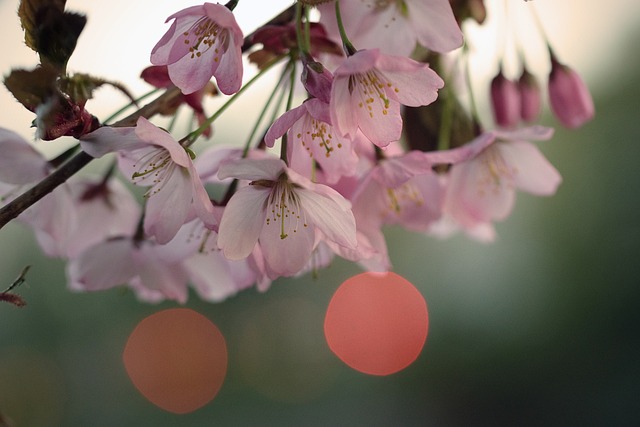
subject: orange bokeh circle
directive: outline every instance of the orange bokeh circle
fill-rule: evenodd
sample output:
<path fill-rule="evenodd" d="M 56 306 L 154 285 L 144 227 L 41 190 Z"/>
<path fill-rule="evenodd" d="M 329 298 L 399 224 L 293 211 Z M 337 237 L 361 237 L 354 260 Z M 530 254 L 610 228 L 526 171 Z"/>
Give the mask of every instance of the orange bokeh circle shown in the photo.
<path fill-rule="evenodd" d="M 205 405 L 214 398 L 222 386 L 226 373 L 228 360 L 225 339 L 217 327 L 204 316 L 190 309 L 178 308 L 164 310 L 147 317 L 138 324 L 129 337 L 123 353 L 123 359 L 126 370 L 135 387 L 150 401 L 165 410 L 179 414 L 189 413 Z"/>
<path fill-rule="evenodd" d="M 390 273 L 361 273 L 343 282 L 331 299 L 326 314 L 324 326 L 325 336 L 330 348 L 342 361 L 355 370 L 372 375 L 387 375 L 400 371 L 414 362 L 419 355 L 426 341 L 428 326 L 428 314 L 425 300 L 418 290 L 409 282 L 397 274 Z"/>

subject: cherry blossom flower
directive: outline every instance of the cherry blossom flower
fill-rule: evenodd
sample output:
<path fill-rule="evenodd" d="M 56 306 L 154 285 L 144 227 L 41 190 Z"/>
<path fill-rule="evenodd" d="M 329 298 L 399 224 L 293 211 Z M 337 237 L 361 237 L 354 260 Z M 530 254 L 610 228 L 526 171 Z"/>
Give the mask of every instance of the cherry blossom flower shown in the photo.
<path fill-rule="evenodd" d="M 325 179 L 329 183 L 335 183 L 341 176 L 353 174 L 358 160 L 349 139 L 340 136 L 332 127 L 329 112 L 329 105 L 317 99 L 310 99 L 298 107 L 286 112 L 272 124 L 265 137 L 265 142 L 268 147 L 273 147 L 276 139 L 287 133 L 288 137 L 288 158 L 292 169 L 310 179 L 313 175 L 314 161 L 318 163 L 323 170 Z"/>
<path fill-rule="evenodd" d="M 204 3 L 203 5 L 189 7 L 170 16 L 167 21 L 174 20 L 170 28 L 153 49 L 151 55 L 151 63 L 155 65 L 167 65 L 170 77 L 174 84 L 181 89 L 184 94 L 190 94 L 203 88 L 213 75 L 221 92 L 228 95 L 237 92 L 241 86 L 243 73 L 241 47 L 243 43 L 243 35 L 232 12 L 221 4 Z"/>
<path fill-rule="evenodd" d="M 512 211 L 515 199 L 516 188 L 529 193 L 542 196 L 554 194 L 561 181 L 561 176 L 536 147 L 528 141 L 549 139 L 553 133 L 553 129 L 535 126 L 512 131 L 495 131 L 484 133 L 462 149 L 473 150 L 476 154 L 467 161 L 456 164 L 451 167 L 445 199 L 444 209 L 462 228 L 469 229 L 494 221 L 504 220 Z"/>
<path fill-rule="evenodd" d="M 378 47 L 385 53 L 408 56 L 412 53 L 417 43 L 431 50 L 444 53 L 460 47 L 463 41 L 463 37 L 448 0 L 342 0 L 340 3 L 341 13 L 347 34 L 356 48 L 361 49 Z M 319 6 L 321 13 L 321 21 L 330 33 L 337 36 L 338 32 L 336 23 L 335 6 L 333 2 Z"/>
<path fill-rule="evenodd" d="M 331 122 L 341 135 L 353 139 L 358 129 L 374 144 L 383 147 L 400 138 L 402 130 L 402 119 L 400 113 L 400 104 L 411 106 L 428 105 L 437 99 L 437 90 L 443 87 L 444 82 L 428 65 L 405 57 L 386 55 L 376 49 L 359 51 L 347 58 L 335 71 L 330 106 Z"/>
<path fill-rule="evenodd" d="M 381 229 L 385 225 L 398 224 L 412 230 L 426 232 L 432 224 L 441 217 L 444 196 L 444 192 L 433 169 L 435 164 L 452 164 L 466 160 L 472 154 L 470 150 L 454 149 L 445 151 L 431 152 L 412 151 L 380 159 L 377 163 L 362 179 L 358 187 L 351 197 L 358 230 L 376 250 L 376 254 L 360 262 L 366 269 L 377 271 L 386 271 L 392 268 L 387 254 L 386 243 Z M 399 144 L 392 144 L 389 152 L 396 151 Z"/>
<path fill-rule="evenodd" d="M 143 118 L 139 118 L 135 128 L 117 128 L 103 127 L 84 137 L 81 141 L 82 148 L 93 157 L 100 157 L 109 152 L 117 151 L 120 155 L 120 168 L 124 170 L 134 184 L 150 187 L 145 195 L 147 199 L 144 226 L 145 232 L 155 237 L 158 243 L 166 243 L 172 239 L 183 224 L 189 220 L 194 213 L 210 228 L 216 223 L 213 213 L 213 206 L 193 164 L 190 154 L 169 134 Z"/>
<path fill-rule="evenodd" d="M 242 159 L 224 164 L 218 173 L 221 179 L 232 177 L 251 181 L 249 185 L 236 192 L 226 206 L 219 228 L 218 245 L 228 259 L 239 260 L 249 256 L 258 243 L 264 257 L 266 272 L 270 278 L 294 275 L 303 269 L 308 262 L 317 243 L 316 234 L 341 246 L 352 248 L 357 246 L 355 221 L 348 202 L 334 190 L 324 185 L 315 184 L 288 168 L 282 160 L 274 158 L 261 159 Z"/>

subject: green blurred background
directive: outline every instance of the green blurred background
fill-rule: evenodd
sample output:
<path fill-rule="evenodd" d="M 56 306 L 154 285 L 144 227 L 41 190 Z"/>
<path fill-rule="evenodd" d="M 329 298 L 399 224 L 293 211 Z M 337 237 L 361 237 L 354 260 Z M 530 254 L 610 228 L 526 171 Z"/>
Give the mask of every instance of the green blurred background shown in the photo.
<path fill-rule="evenodd" d="M 241 426 L 245 425 L 470 426 L 634 426 L 640 424 L 640 261 L 640 182 L 637 164 L 640 160 L 640 58 L 630 53 L 622 62 L 602 61 L 600 75 L 591 82 L 597 113 L 595 120 L 576 132 L 558 128 L 554 139 L 540 146 L 565 179 L 554 198 L 536 198 L 520 193 L 513 216 L 497 226 L 499 241 L 487 246 L 459 236 L 445 242 L 392 228 L 387 233 L 394 270 L 415 284 L 427 300 L 431 320 L 426 346 L 417 361 L 402 372 L 386 377 L 371 377 L 352 370 L 335 357 L 326 346 L 322 329 L 325 308 L 340 283 L 360 270 L 339 260 L 315 279 L 278 280 L 266 294 L 248 290 L 221 304 L 202 303 L 194 295 L 186 306 L 204 314 L 218 326 L 228 341 L 229 367 L 225 383 L 214 401 L 190 415 L 175 415 L 159 409 L 140 395 L 130 382 L 122 364 L 122 352 L 130 331 L 146 316 L 175 304 L 148 305 L 138 302 L 131 293 L 117 289 L 97 294 L 74 294 L 66 289 L 63 262 L 43 258 L 29 230 L 15 223 L 0 231 L 0 288 L 7 287 L 26 264 L 32 265 L 27 284 L 17 291 L 29 302 L 25 309 L 0 304 L 0 413 L 13 420 L 16 426 Z M 626 39 L 627 48 L 640 43 L 637 30 Z M 545 117 L 544 124 L 557 125 L 551 117 Z"/>

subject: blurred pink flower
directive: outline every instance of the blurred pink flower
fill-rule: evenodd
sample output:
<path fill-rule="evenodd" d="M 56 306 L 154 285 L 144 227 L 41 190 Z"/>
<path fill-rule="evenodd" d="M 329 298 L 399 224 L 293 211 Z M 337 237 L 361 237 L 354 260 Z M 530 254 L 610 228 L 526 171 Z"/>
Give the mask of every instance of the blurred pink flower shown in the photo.
<path fill-rule="evenodd" d="M 189 282 L 203 301 L 219 302 L 250 286 L 256 281 L 257 273 L 251 268 L 246 260 L 230 261 L 223 257 L 216 247 L 216 233 L 205 228 L 203 223 L 197 219 L 184 225 L 173 240 L 161 246 L 154 241 L 123 236 L 103 241 L 89 248 L 68 264 L 67 273 L 70 289 L 78 291 L 100 291 L 123 285 L 127 285 L 132 288 L 140 299 L 150 302 L 159 302 L 166 299 L 173 300 L 183 303 L 187 302 Z"/>
<path fill-rule="evenodd" d="M 516 188 L 529 193 L 542 196 L 554 194 L 561 181 L 561 177 L 558 172 L 545 158 L 538 148 L 528 141 L 549 139 L 553 133 L 553 129 L 535 126 L 512 131 L 493 131 L 484 133 L 463 148 L 477 153 L 469 160 L 453 165 L 450 170 L 445 199 L 444 209 L 463 229 L 471 229 L 490 222 L 504 220 L 511 212 L 514 205 Z"/>
<path fill-rule="evenodd" d="M 228 95 L 237 92 L 241 86 L 243 70 L 241 48 L 243 41 L 243 35 L 232 12 L 221 4 L 204 3 L 203 5 L 189 7 L 170 16 L 167 21 L 175 19 L 170 28 L 153 49 L 151 55 L 151 63 L 155 65 L 167 65 L 170 78 L 174 83 L 185 95 L 201 90 L 214 75 L 220 91 Z"/>
<path fill-rule="evenodd" d="M 342 17 L 348 36 L 356 48 L 363 49 L 378 47 L 385 53 L 408 56 L 412 53 L 417 43 L 431 50 L 443 53 L 456 49 L 462 45 L 463 37 L 448 0 L 341 0 L 340 4 Z M 321 12 L 321 21 L 330 33 L 337 37 L 338 33 L 336 22 L 334 2 L 317 6 Z"/>

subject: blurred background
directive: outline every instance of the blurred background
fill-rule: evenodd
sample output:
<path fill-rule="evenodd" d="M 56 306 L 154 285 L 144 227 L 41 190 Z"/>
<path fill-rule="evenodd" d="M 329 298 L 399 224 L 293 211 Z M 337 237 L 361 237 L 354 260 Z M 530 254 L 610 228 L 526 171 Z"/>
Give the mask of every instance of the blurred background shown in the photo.
<path fill-rule="evenodd" d="M 151 305 L 138 302 L 132 293 L 116 289 L 104 293 L 78 294 L 66 290 L 64 262 L 43 257 L 28 229 L 13 223 L 0 231 L 0 290 L 9 285 L 26 264 L 33 266 L 19 292 L 29 303 L 23 309 L 0 304 L 0 413 L 19 426 L 227 426 L 260 425 L 467 426 L 472 425 L 567 426 L 638 425 L 640 418 L 640 262 L 640 184 L 637 163 L 640 159 L 640 58 L 635 47 L 640 41 L 640 6 L 632 0 L 600 2 L 534 0 L 541 19 L 560 59 L 579 71 L 591 89 L 596 105 L 596 119 L 577 131 L 566 131 L 547 113 L 542 123 L 557 127 L 555 138 L 540 147 L 564 178 L 556 197 L 539 199 L 520 193 L 513 215 L 496 227 L 500 238 L 492 245 L 483 245 L 458 236 L 445 242 L 393 228 L 386 230 L 395 271 L 413 282 L 427 300 L 430 316 L 428 341 L 416 362 L 403 371 L 386 377 L 366 376 L 347 367 L 327 348 L 322 328 L 326 306 L 339 284 L 361 270 L 340 260 L 313 279 L 278 280 L 266 294 L 250 289 L 220 304 L 203 303 L 194 294 L 186 306 L 213 320 L 227 340 L 229 362 L 226 380 L 214 401 L 189 415 L 174 415 L 151 404 L 134 388 L 124 368 L 121 355 L 128 337 L 140 320 L 175 303 Z M 89 20 L 68 68 L 122 81 L 137 95 L 150 89 L 136 77 L 147 64 L 149 51 L 166 29 L 165 17 L 191 4 L 183 1 L 130 2 L 115 0 L 108 2 L 68 0 L 67 8 L 88 14 Z M 38 57 L 24 45 L 16 13 L 18 0 L 0 0 L 1 71 L 5 76 L 12 67 L 34 67 Z M 521 43 L 531 43 L 530 66 L 543 81 L 549 68 L 542 45 L 525 10 L 531 3 L 511 2 Z M 31 117 L 4 88 L 0 89 L 0 124 L 32 140 Z M 241 26 L 247 33 L 290 2 L 242 0 L 236 12 Z M 501 19 L 503 1 L 487 0 L 490 17 L 486 30 L 468 27 L 469 42 L 478 50 L 495 53 L 500 32 L 490 23 Z M 123 95 L 103 88 L 89 110 L 103 118 L 125 102 Z M 214 140 L 236 140 L 250 125 L 226 115 L 217 126 Z M 481 98 L 498 66 L 488 53 L 483 61 L 477 60 L 476 90 Z M 63 150 L 57 142 L 39 142 L 37 147 L 52 154 Z M 232 108 L 230 115 L 255 102 L 252 98 Z"/>

